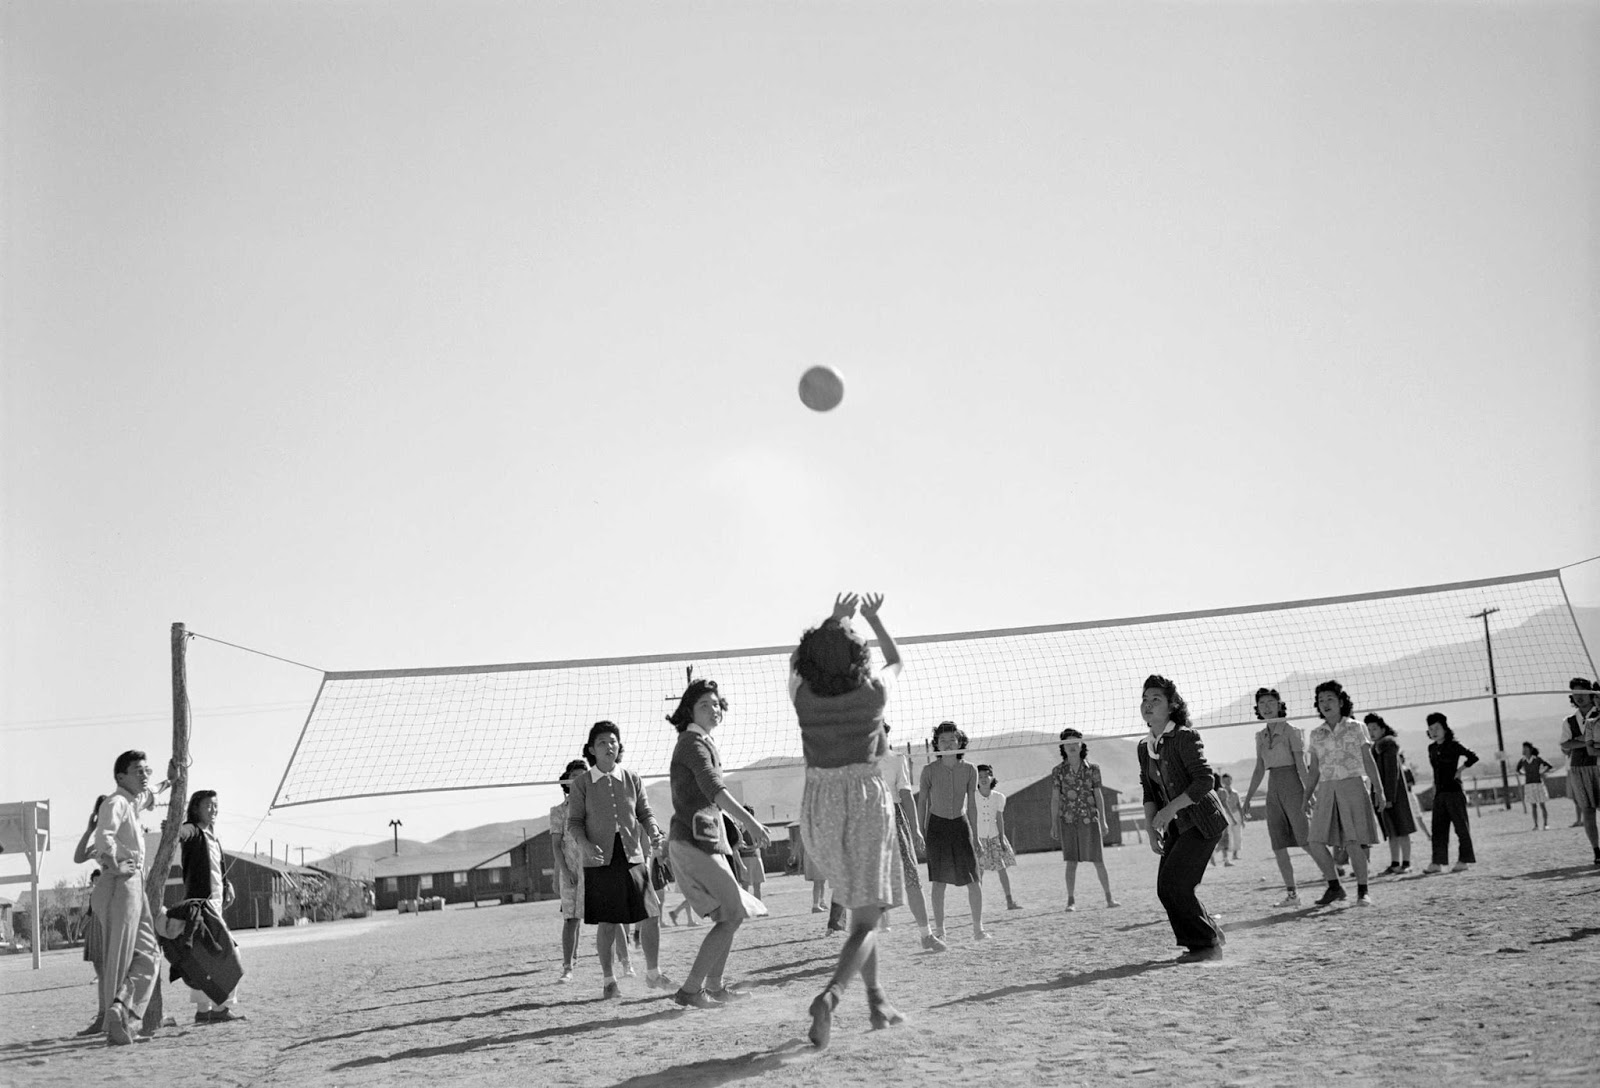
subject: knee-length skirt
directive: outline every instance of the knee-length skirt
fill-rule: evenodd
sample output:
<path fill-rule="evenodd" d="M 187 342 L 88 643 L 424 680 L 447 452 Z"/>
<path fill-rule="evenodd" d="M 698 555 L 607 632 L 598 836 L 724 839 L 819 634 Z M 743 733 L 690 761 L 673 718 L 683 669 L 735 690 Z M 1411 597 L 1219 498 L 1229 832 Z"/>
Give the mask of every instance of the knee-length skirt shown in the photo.
<path fill-rule="evenodd" d="M 833 901 L 849 908 L 894 906 L 903 902 L 904 885 L 893 804 L 877 763 L 862 763 L 833 768 L 807 767 L 801 810 L 801 837 L 806 855 L 831 885 Z"/>
<path fill-rule="evenodd" d="M 950 819 L 930 815 L 926 834 L 929 882 L 965 886 L 978 880 L 978 868 L 972 844 L 969 825 L 965 817 Z"/>
<path fill-rule="evenodd" d="M 586 924 L 614 923 L 619 924 L 636 924 L 650 917 L 646 901 L 646 886 L 648 882 L 648 869 L 644 863 L 630 863 L 619 834 L 613 845 L 611 863 L 601 867 L 586 867 L 581 881 L 584 907 L 583 919 Z"/>
<path fill-rule="evenodd" d="M 1325 844 L 1373 844 L 1383 841 L 1365 780 L 1358 778 L 1346 778 L 1318 784 L 1314 809 L 1310 822 L 1310 841 Z"/>
<path fill-rule="evenodd" d="M 1097 863 L 1103 861 L 1103 835 L 1098 820 L 1088 823 L 1080 822 L 1068 823 L 1062 820 L 1059 824 L 1063 861 Z"/>

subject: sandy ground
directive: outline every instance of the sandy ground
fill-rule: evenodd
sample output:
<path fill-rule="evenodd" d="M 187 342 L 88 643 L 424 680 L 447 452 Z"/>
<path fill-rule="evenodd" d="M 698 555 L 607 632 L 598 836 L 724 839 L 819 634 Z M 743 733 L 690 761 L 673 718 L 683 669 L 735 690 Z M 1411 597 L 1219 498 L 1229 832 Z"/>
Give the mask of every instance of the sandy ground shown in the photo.
<path fill-rule="evenodd" d="M 921 1083 L 941 1088 L 981 1077 L 996 1085 L 1137 1083 L 1470 1085 L 1475 1084 L 1600 1084 L 1600 874 L 1565 802 L 1556 803 L 1556 830 L 1533 834 L 1523 813 L 1486 810 L 1475 821 L 1481 863 L 1468 873 L 1376 881 L 1377 907 L 1274 912 L 1279 886 L 1261 824 L 1247 828 L 1242 862 L 1210 870 L 1201 893 L 1229 930 L 1228 958 L 1216 964 L 1176 965 L 1170 931 L 1152 893 L 1156 858 L 1140 843 L 1107 852 L 1120 910 L 1103 909 L 1091 868 L 1080 870 L 1080 910 L 1065 913 L 1061 862 L 1047 854 L 1024 857 L 1012 877 L 1024 911 L 988 913 L 989 942 L 972 942 L 964 894 L 951 894 L 950 953 L 925 954 L 906 911 L 883 939 L 885 985 L 909 1020 L 898 1028 L 870 1032 L 859 983 L 840 1006 L 832 1047 L 818 1054 L 804 1042 L 805 1008 L 832 969 L 840 939 L 827 937 L 800 878 L 773 878 L 765 890 L 774 915 L 742 929 L 730 967 L 755 993 L 734 1008 L 684 1011 L 630 979 L 620 1002 L 601 1002 L 598 968 L 591 950 L 572 985 L 560 987 L 556 904 L 481 907 L 243 935 L 248 1022 L 194 1027 L 185 995 L 168 997 L 184 1021 L 149 1043 L 121 1049 L 71 1037 L 93 1014 L 91 971 L 74 952 L 51 953 L 36 973 L 25 955 L 0 959 L 0 1083 L 8 1085 L 376 1085 L 432 1083 L 672 1086 Z M 663 933 L 663 968 L 681 979 L 704 929 L 670 928 Z M 1318 892 L 1309 858 L 1297 854 L 1304 891 Z M 990 907 L 1004 907 L 992 875 L 986 886 Z M 1417 869 L 1427 862 L 1427 840 L 1417 835 Z"/>

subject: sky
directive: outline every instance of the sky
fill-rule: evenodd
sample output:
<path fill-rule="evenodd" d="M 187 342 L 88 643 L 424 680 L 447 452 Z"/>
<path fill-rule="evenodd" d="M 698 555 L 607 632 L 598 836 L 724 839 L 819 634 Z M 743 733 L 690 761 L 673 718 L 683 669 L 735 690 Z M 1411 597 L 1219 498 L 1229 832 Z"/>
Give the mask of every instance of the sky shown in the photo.
<path fill-rule="evenodd" d="M 549 791 L 505 789 L 266 811 L 317 689 L 320 670 L 571 659 L 783 644 L 822 616 L 839 588 L 882 591 L 897 635 L 1068 622 L 1361 592 L 1549 569 L 1600 555 L 1600 228 L 1600 8 L 1594 4 L 528 3 L 239 3 L 9 4 L 3 8 L 3 293 L 0 297 L 0 800 L 51 799 L 57 832 L 45 879 L 75 876 L 69 851 L 120 750 L 170 751 L 169 625 L 284 657 L 298 666 L 197 638 L 189 644 L 194 786 L 219 789 L 227 845 L 322 850 L 385 838 L 394 817 L 412 839 L 546 811 Z M 798 404 L 799 373 L 818 363 L 845 376 L 844 404 L 822 415 Z M 1600 605 L 1600 563 L 1572 569 L 1574 604 Z"/>

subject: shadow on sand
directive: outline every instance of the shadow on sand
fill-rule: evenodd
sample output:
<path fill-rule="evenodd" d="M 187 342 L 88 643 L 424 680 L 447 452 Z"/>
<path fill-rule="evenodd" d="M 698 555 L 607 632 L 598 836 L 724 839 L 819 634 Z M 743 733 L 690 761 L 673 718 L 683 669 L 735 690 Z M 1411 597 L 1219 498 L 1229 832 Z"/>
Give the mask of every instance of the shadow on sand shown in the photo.
<path fill-rule="evenodd" d="M 387 1055 L 375 1055 L 343 1062 L 329 1068 L 330 1073 L 398 1062 L 469 1053 L 490 1048 L 563 1037 L 569 1038 L 589 1032 L 625 1028 L 683 1015 L 687 1010 L 674 1006 L 663 1010 L 633 1017 L 611 1018 L 576 1024 L 555 1026 L 528 1032 L 494 1035 L 435 1046 L 414 1048 Z"/>
<path fill-rule="evenodd" d="M 932 1006 L 937 1009 L 958 1005 L 991 1001 L 1020 994 L 1038 993 L 1077 987 L 1137 976 L 1151 971 L 1182 966 L 1174 959 L 1123 965 L 1079 974 L 1064 974 L 1055 979 L 1031 984 L 1010 986 L 990 991 L 970 995 Z"/>
<path fill-rule="evenodd" d="M 710 1059 L 668 1068 L 654 1073 L 640 1075 L 618 1083 L 614 1088 L 713 1088 L 736 1081 L 758 1077 L 807 1060 L 819 1053 L 805 1041 L 794 1040 L 765 1051 L 756 1051 L 728 1058 Z"/>

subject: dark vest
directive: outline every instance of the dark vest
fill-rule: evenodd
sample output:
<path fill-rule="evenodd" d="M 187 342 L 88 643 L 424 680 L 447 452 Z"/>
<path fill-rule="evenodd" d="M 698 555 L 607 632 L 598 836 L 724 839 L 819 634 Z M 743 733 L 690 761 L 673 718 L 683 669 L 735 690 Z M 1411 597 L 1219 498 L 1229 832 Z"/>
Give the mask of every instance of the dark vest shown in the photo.
<path fill-rule="evenodd" d="M 207 840 L 215 838 L 195 825 L 185 825 L 193 830 L 193 834 L 182 840 L 179 847 L 181 869 L 183 876 L 186 899 L 209 899 L 221 897 L 222 889 L 213 889 L 211 883 L 211 869 Z"/>

